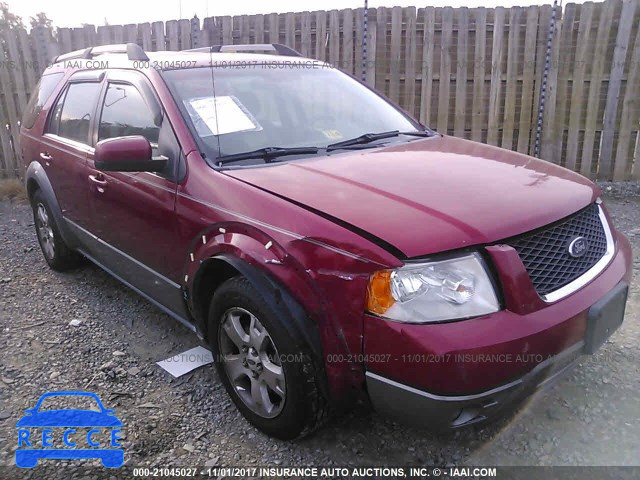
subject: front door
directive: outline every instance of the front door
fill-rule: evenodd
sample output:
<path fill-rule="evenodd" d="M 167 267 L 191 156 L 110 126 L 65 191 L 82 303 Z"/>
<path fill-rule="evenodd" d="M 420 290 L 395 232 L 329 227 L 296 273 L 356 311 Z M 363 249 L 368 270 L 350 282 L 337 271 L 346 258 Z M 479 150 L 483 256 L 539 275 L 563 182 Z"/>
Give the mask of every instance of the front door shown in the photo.
<path fill-rule="evenodd" d="M 92 219 L 91 232 L 100 239 L 98 261 L 122 279 L 155 301 L 173 312 L 184 312 L 184 304 L 178 279 L 172 277 L 167 260 L 174 252 L 176 237 L 175 201 L 176 197 L 176 170 L 180 160 L 180 149 L 168 119 L 157 116 L 157 102 L 145 77 L 137 72 L 110 71 L 100 103 L 94 136 L 95 143 L 103 140 L 133 135 L 142 135 L 151 143 L 154 155 L 168 158 L 167 170 L 159 174 L 154 173 L 102 172 L 95 168 L 93 151 L 88 154 L 87 162 L 90 173 L 89 201 Z"/>

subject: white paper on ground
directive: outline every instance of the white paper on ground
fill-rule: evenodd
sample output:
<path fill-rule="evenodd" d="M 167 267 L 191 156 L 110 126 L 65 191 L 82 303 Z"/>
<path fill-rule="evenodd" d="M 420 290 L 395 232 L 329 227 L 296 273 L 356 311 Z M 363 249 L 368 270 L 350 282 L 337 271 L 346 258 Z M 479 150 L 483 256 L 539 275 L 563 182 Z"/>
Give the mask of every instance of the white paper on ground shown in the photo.
<path fill-rule="evenodd" d="M 199 346 L 175 355 L 165 360 L 156 363 L 172 375 L 177 378 L 195 369 L 213 362 L 213 357 L 211 351 L 201 346 Z"/>
<path fill-rule="evenodd" d="M 188 103 L 200 119 L 194 119 L 197 125 L 197 120 L 201 120 L 209 131 L 214 135 L 221 135 L 244 131 L 260 129 L 258 124 L 240 103 L 237 98 L 230 96 L 219 96 L 191 99 Z M 202 131 L 198 132 L 203 135 Z"/>

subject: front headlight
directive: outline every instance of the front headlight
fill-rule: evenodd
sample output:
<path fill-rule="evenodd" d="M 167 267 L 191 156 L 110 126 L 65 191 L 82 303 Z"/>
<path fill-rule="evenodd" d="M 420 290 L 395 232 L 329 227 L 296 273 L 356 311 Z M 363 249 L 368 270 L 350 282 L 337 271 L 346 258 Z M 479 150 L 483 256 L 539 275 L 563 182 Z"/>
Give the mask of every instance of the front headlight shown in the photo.
<path fill-rule="evenodd" d="M 391 320 L 412 323 L 424 323 L 442 321 L 484 315 L 498 311 L 500 306 L 492 283 L 483 260 L 478 253 L 474 253 L 446 260 L 424 263 L 410 263 L 395 270 L 388 270 L 376 272 L 370 277 L 367 295 L 367 307 L 369 311 Z"/>

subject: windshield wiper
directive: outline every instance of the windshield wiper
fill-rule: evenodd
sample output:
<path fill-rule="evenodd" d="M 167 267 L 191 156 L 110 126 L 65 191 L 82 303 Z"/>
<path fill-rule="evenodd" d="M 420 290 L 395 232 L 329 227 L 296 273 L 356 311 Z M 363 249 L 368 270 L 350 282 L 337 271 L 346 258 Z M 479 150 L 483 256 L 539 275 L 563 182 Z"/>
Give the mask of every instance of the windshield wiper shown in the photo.
<path fill-rule="evenodd" d="M 221 156 L 215 160 L 216 164 L 221 165 L 247 159 L 258 158 L 263 159 L 266 163 L 270 163 L 276 158 L 281 156 L 292 155 L 317 154 L 321 150 L 317 147 L 267 147 L 251 151 Z"/>
<path fill-rule="evenodd" d="M 424 137 L 430 137 L 434 135 L 431 131 L 415 131 L 401 132 L 397 130 L 378 133 L 367 133 L 354 138 L 328 145 L 327 150 L 336 149 L 356 145 L 360 145 L 370 143 L 374 141 L 404 135 Z"/>

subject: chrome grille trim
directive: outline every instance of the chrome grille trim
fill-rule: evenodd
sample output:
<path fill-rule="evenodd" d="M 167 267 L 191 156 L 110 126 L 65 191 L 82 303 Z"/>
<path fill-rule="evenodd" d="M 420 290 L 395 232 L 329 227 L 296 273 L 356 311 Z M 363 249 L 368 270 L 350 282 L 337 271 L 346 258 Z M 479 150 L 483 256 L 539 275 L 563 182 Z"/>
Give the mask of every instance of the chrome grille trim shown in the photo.
<path fill-rule="evenodd" d="M 590 282 L 602 272 L 610 264 L 615 252 L 615 244 L 612 232 L 601 205 L 597 202 L 599 217 L 605 233 L 607 245 L 605 253 L 593 266 L 582 275 L 566 285 L 541 297 L 545 302 L 550 303 L 555 302 L 570 295 L 583 287 Z"/>

